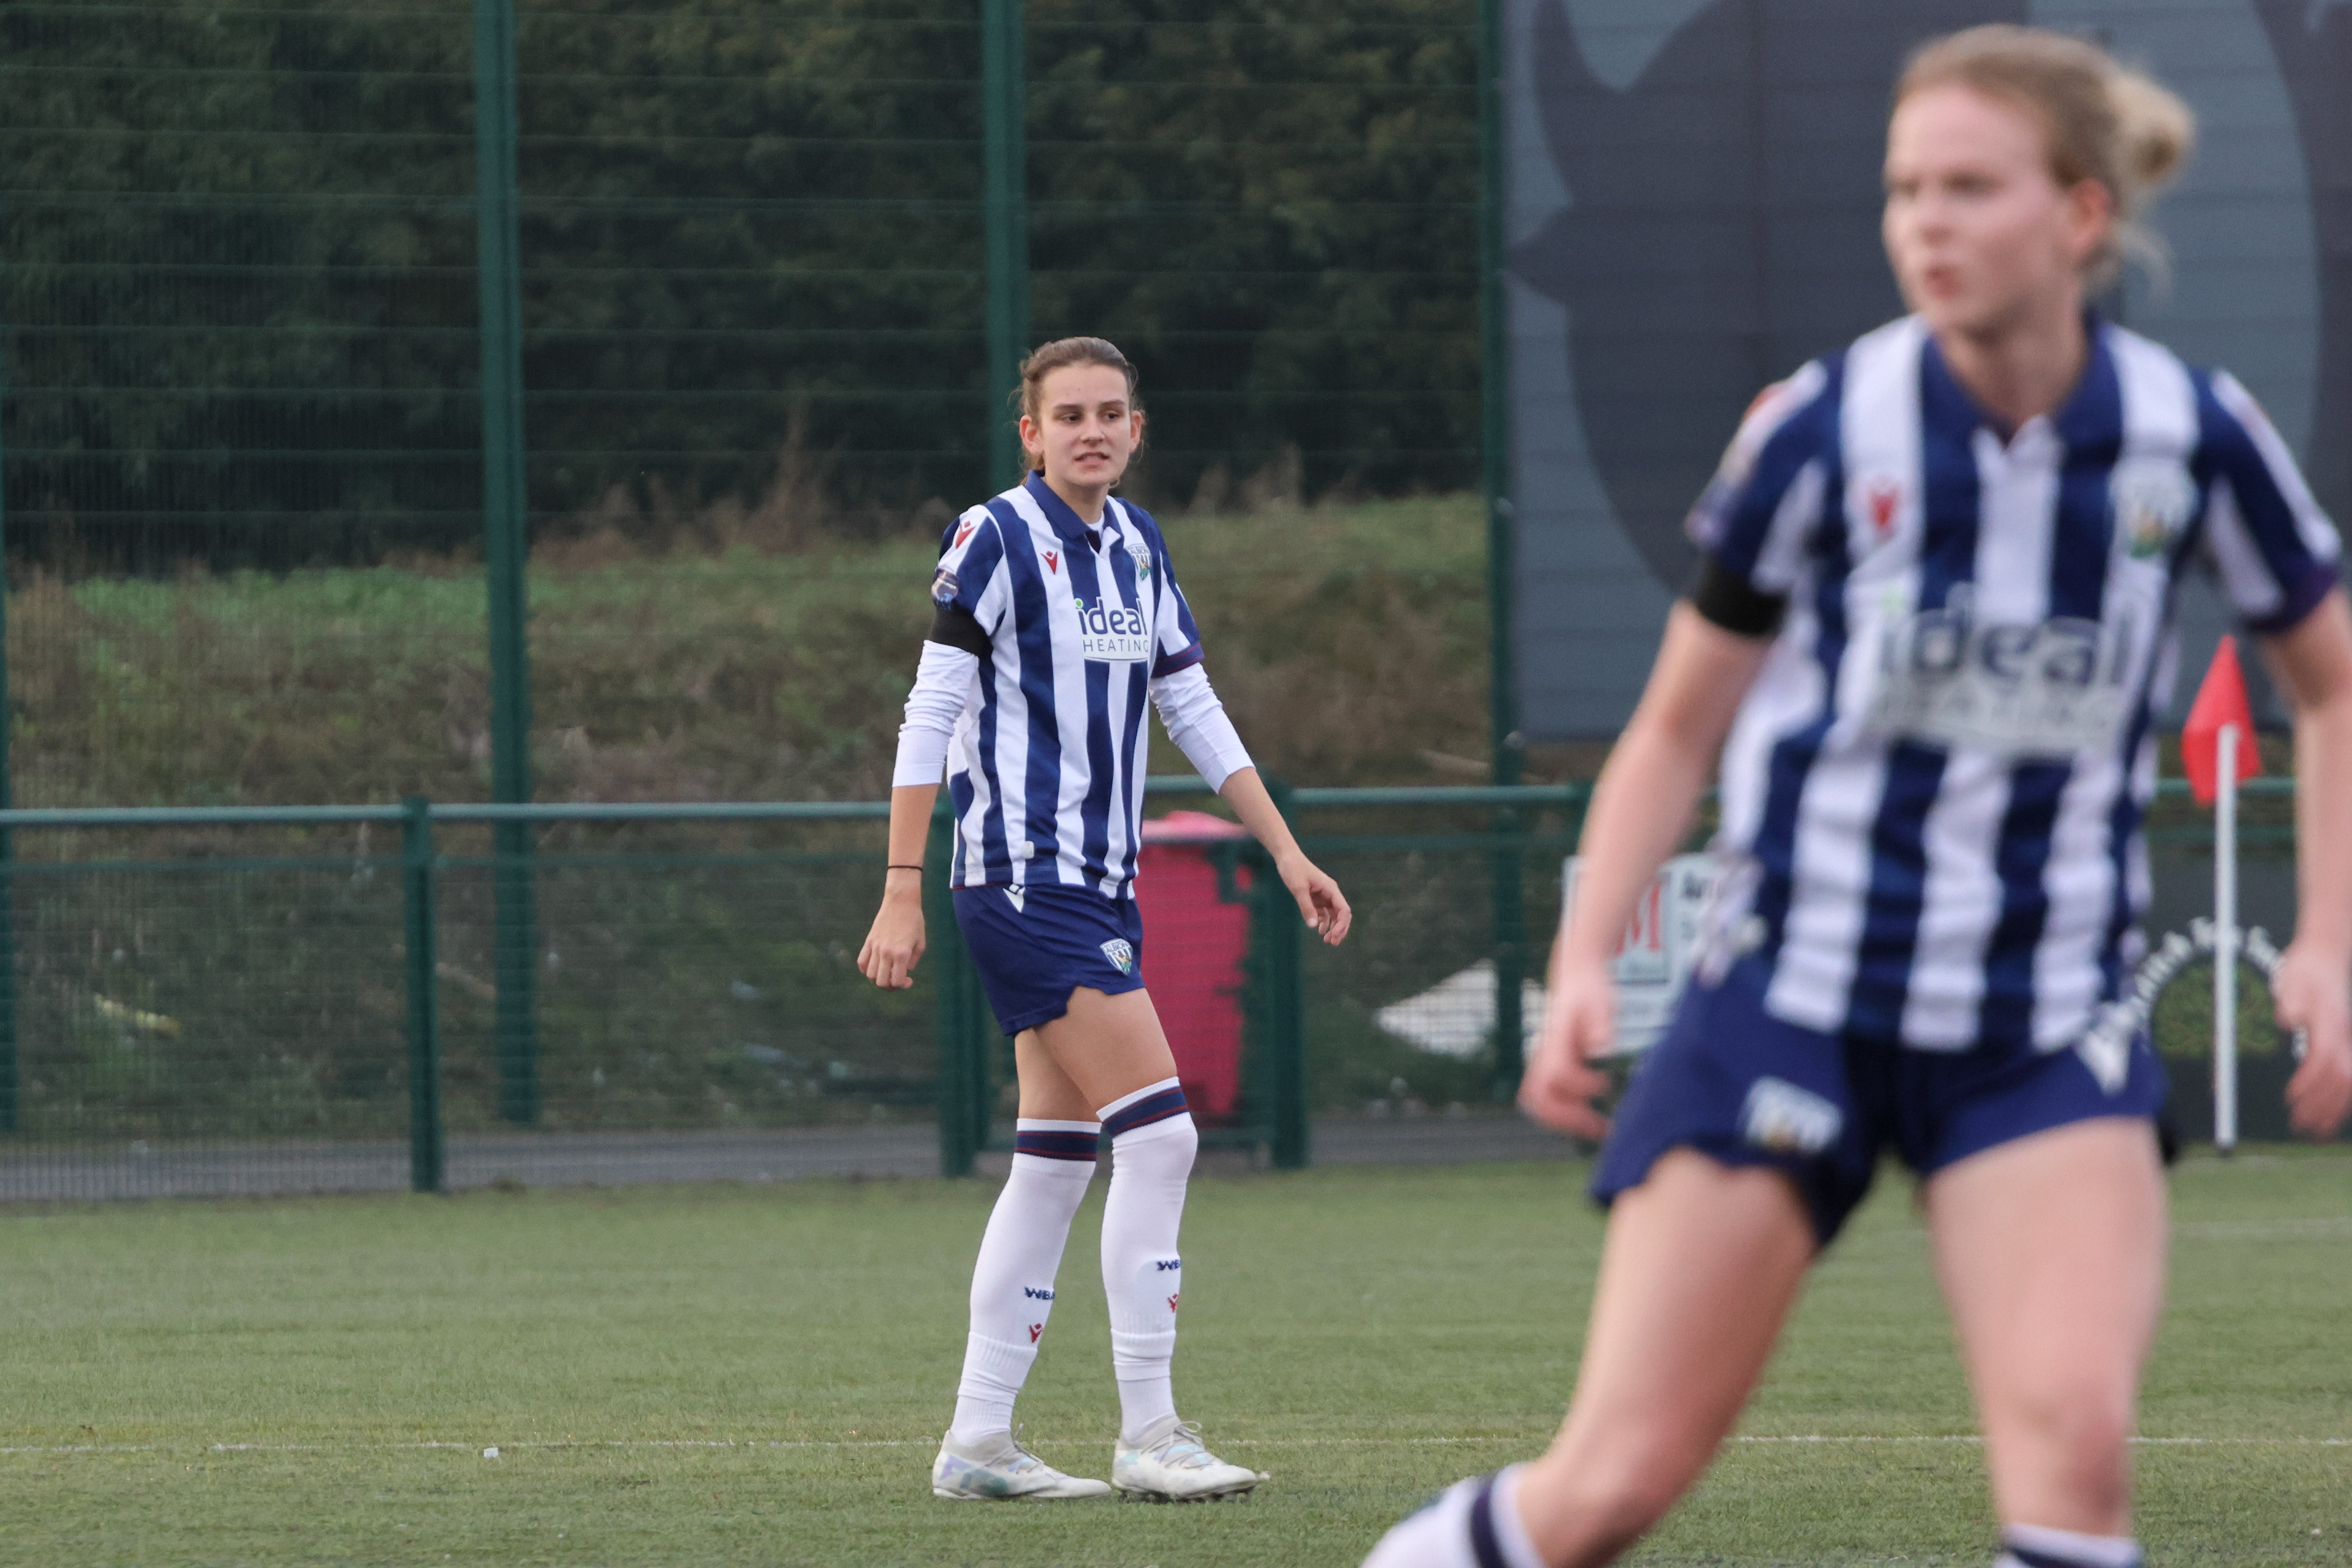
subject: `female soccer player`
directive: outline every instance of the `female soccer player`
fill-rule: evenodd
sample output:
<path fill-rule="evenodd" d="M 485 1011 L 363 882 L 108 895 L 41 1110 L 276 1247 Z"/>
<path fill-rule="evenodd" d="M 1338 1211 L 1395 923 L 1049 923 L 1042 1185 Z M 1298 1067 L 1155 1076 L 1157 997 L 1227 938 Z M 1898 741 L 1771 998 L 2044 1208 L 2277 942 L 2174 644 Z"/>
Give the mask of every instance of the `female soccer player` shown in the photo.
<path fill-rule="evenodd" d="M 2310 1041 L 2287 1098 L 2299 1129 L 2332 1132 L 2352 1096 L 2352 618 L 2336 582 L 2337 539 L 2246 391 L 2085 311 L 2085 294 L 2113 276 L 2141 202 L 2185 157 L 2193 125 L 2178 99 L 2083 42 L 1999 26 L 1953 34 L 1916 52 L 1896 87 L 1885 161 L 1885 243 L 1912 314 L 1803 369 L 1758 400 L 1690 522 L 1706 558 L 1699 584 L 1674 610 L 1645 694 L 1595 788 L 1578 906 L 1553 954 L 1549 1008 L 1520 1100 L 1542 1122 L 1608 1140 L 1593 1184 L 1612 1215 L 1579 1381 L 1563 1428 L 1542 1458 L 1459 1487 L 1386 1537 L 1367 1568 L 1566 1568 L 1606 1563 L 1649 1528 L 1703 1471 L 1753 1387 L 1805 1271 L 1862 1196 L 1888 1145 L 1918 1174 L 1938 1271 L 1978 1405 L 2006 1568 L 2127 1568 L 2136 1563 L 2126 1441 L 2163 1288 L 2167 1206 L 2153 1121 L 2164 1081 L 2150 1046 L 2108 1020 L 2147 876 L 2138 825 L 2155 779 L 2152 715 L 2168 700 L 2171 584 L 2201 559 L 2260 639 L 2295 714 L 2302 907 L 2275 987 L 2279 1021 Z M 1608 955 L 1654 869 L 1683 836 L 1718 749 L 1727 890 L 1693 989 L 1630 1085 L 1612 1131 L 1592 1106 L 1613 1024 Z"/>
<path fill-rule="evenodd" d="M 1181 1272 L 1177 1234 L 1197 1135 L 1139 967 L 1143 936 L 1132 892 L 1147 750 L 1146 692 L 1172 738 L 1264 846 L 1307 921 L 1330 944 L 1344 939 L 1351 913 L 1336 883 L 1302 855 L 1208 682 L 1199 637 L 1155 521 L 1111 495 L 1143 435 L 1133 367 L 1111 342 L 1082 336 L 1044 344 L 1024 363 L 1021 435 L 1034 470 L 1024 483 L 960 516 L 948 531 L 931 594 L 937 607 L 901 732 L 893 794 L 885 895 L 858 963 L 877 986 L 904 988 L 925 945 L 920 864 L 943 765 L 958 825 L 950 876 L 956 916 L 1001 1026 L 1014 1040 L 1020 1105 L 1012 1171 L 984 1234 L 971 1287 L 969 1339 L 954 1417 L 932 1469 L 935 1495 L 952 1499 L 1096 1497 L 1118 1491 L 1164 1501 L 1245 1494 L 1265 1477 L 1215 1458 L 1176 1413 L 1170 1381 Z M 1015 1441 L 1010 1417 L 1051 1310 L 1059 1260 L 1106 1131 L 1115 1152 L 1100 1248 L 1123 1420 L 1109 1484 L 1058 1473 Z"/>

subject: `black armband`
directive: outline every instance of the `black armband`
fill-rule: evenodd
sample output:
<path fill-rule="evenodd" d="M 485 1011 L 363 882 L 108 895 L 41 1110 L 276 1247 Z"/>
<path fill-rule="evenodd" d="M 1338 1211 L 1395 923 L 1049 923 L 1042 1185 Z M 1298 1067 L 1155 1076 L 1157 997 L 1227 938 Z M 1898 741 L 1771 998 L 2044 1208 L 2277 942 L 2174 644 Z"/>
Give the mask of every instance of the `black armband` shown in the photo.
<path fill-rule="evenodd" d="M 1764 593 L 1709 555 L 1705 555 L 1686 599 L 1704 619 L 1727 632 L 1745 637 L 1766 638 L 1778 633 L 1787 606 L 1787 595 Z"/>
<path fill-rule="evenodd" d="M 934 620 L 926 640 L 971 653 L 985 661 L 990 658 L 992 650 L 992 639 L 971 611 L 952 604 L 937 604 Z"/>

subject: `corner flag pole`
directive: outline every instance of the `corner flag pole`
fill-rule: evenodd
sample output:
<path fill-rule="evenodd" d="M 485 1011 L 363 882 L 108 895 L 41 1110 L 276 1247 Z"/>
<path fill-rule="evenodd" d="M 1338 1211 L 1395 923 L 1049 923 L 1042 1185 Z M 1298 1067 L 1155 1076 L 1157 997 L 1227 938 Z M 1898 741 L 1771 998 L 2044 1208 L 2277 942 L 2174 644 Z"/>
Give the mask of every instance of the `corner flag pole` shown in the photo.
<path fill-rule="evenodd" d="M 2240 935 L 2238 928 L 2236 813 L 2240 727 L 2231 723 L 2222 725 L 2217 733 L 2216 826 L 2214 869 L 2214 936 L 2212 996 L 2214 1014 L 2213 1089 L 2215 1144 L 2219 1153 L 2231 1154 L 2237 1141 L 2236 985 Z"/>
<path fill-rule="evenodd" d="M 2237 1141 L 2236 982 L 2241 942 L 2237 904 L 2237 794 L 2241 778 L 2260 773 L 2260 757 L 2253 742 L 2253 716 L 2232 637 L 2221 637 L 2182 728 L 2181 756 L 2194 799 L 2215 809 L 2214 898 L 2212 955 L 2214 1143 L 2220 1153 L 2231 1153 Z"/>

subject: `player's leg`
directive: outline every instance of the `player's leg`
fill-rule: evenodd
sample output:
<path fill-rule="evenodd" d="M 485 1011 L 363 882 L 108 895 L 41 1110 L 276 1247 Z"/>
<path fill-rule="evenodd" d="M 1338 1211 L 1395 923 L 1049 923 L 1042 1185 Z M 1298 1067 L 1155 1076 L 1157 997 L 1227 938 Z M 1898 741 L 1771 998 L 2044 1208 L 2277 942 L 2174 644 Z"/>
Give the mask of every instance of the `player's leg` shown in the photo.
<path fill-rule="evenodd" d="M 1614 1200 L 1575 1394 L 1565 1421 L 1548 1453 L 1533 1462 L 1464 1486 L 1392 1531 L 1367 1562 L 1366 1568 L 1589 1568 L 1610 1562 L 1660 1519 L 1706 1468 L 1753 1388 L 1818 1246 L 1811 1218 L 1786 1173 L 1765 1166 L 1728 1167 L 1685 1147 L 1660 1157 L 1646 1179 Z"/>
<path fill-rule="evenodd" d="M 1993 1498 L 2009 1552 L 2001 1562 L 2042 1568 L 2128 1568 L 2141 1560 L 2131 1534 L 2129 1451 L 2139 1378 L 2160 1310 L 2165 1270 L 2167 1202 L 2156 1135 L 2145 1118 L 2111 1116 L 2070 1123 L 1993 1146 L 1937 1171 L 1925 1189 L 1937 1264 L 1979 1405 Z"/>
<path fill-rule="evenodd" d="M 1580 1568 L 1611 1561 L 1664 1514 L 1706 1468 L 1749 1394 L 1813 1258 L 1868 1191 L 1883 1134 L 1884 1072 L 1836 1038 L 1777 1020 L 1763 1008 L 1768 970 L 1736 964 L 1720 981 L 1693 986 L 1667 1033 L 1634 1069 L 1593 1174 L 1592 1193 L 1612 1205 L 1579 1378 L 1565 1423 L 1541 1459 L 1461 1487 L 1389 1533 L 1365 1568 Z"/>
<path fill-rule="evenodd" d="M 1084 985 L 1072 991 L 1066 1013 L 1035 1030 L 1043 1047 L 1091 1106 L 1112 1142 L 1113 1170 L 1104 1211 L 1101 1260 L 1122 1415 L 1112 1482 L 1125 1491 L 1157 1499 L 1196 1499 L 1244 1493 L 1262 1479 L 1255 1471 L 1217 1461 L 1176 1415 L 1171 1373 L 1182 1270 L 1178 1232 L 1198 1140 L 1164 1033 L 1147 993 L 1138 988 L 1112 994 Z"/>
<path fill-rule="evenodd" d="M 1728 1168 L 1688 1149 L 1661 1158 L 1646 1183 L 1615 1200 L 1571 1409 L 1549 1451 L 1529 1467 L 1519 1489 L 1519 1513 L 1542 1559 L 1553 1568 L 1606 1563 L 1662 1517 L 1709 1463 L 1754 1387 L 1815 1252 L 1817 1240 L 1804 1205 L 1785 1173 L 1766 1167 Z"/>
<path fill-rule="evenodd" d="M 1120 1396 L 1122 1441 L 1132 1444 L 1148 1427 L 1175 1415 L 1171 1373 L 1181 1272 L 1179 1231 L 1198 1139 L 1176 1076 L 1171 1052 L 1146 991 L 1112 995 L 1081 987 L 1073 993 L 1067 1014 L 1036 1031 L 1045 1047 L 1079 1085 L 1111 1140 L 1112 1174 L 1104 1209 L 1100 1258 L 1110 1325 L 1113 1363 Z"/>
<path fill-rule="evenodd" d="M 1106 1482 L 1064 1476 L 1019 1446 L 1011 1424 L 1016 1397 L 1034 1364 L 1056 1293 L 1056 1277 L 1072 1221 L 1083 1200 L 1096 1163 L 1099 1124 L 1082 1096 L 1027 1027 L 1014 1037 L 1021 1103 L 1011 1169 L 984 1232 L 972 1276 L 967 1344 L 952 1425 L 934 1464 L 933 1491 L 942 1497 L 1050 1499 L 1108 1496 Z M 992 940 L 1000 934 L 967 916 L 963 929 L 982 938 L 1003 995 L 991 997 L 1001 1014 L 1017 1020 L 1045 1009 L 1007 983 L 1013 968 Z M 1003 912 L 983 904 L 983 912 L 1002 923 Z"/>
<path fill-rule="evenodd" d="M 1096 1164 L 1097 1124 L 1083 1106 L 1071 1104 L 1076 1093 L 1038 1046 L 1031 1030 L 1015 1038 L 1021 1102 L 1010 1173 L 991 1215 L 975 1265 L 970 1301 L 970 1333 L 952 1435 L 964 1445 L 1009 1430 L 1014 1399 L 1032 1366 L 1055 1297 L 1055 1280 L 1072 1220 L 1082 1202 Z"/>

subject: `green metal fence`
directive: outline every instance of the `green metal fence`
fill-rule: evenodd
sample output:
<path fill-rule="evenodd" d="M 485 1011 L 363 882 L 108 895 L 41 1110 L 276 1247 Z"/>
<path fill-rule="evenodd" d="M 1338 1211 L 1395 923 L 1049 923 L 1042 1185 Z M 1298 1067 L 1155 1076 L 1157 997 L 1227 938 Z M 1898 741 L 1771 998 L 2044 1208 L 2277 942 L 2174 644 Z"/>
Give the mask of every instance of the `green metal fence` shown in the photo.
<path fill-rule="evenodd" d="M 1011 1059 L 962 951 L 940 878 L 930 888 L 931 954 L 910 992 L 877 993 L 852 963 L 874 908 L 883 804 L 509 805 L 410 801 L 395 806 L 26 809 L 0 814 L 0 938 L 15 959 L 0 974 L 0 1198 L 106 1196 L 732 1176 L 752 1179 L 844 1169 L 961 1173 L 1010 1140 Z M 1356 934 L 1338 951 L 1314 943 L 1254 843 L 1230 837 L 1164 846 L 1163 881 L 1188 867 L 1192 908 L 1150 928 L 1143 964 L 1163 1009 L 1224 1040 L 1178 1044 L 1227 1053 L 1194 1089 L 1208 1143 L 1253 1149 L 1276 1167 L 1308 1162 L 1310 1112 L 1411 1113 L 1488 1100 L 1496 1085 L 1491 965 L 1496 926 L 1493 867 L 1507 856 L 1540 904 L 1553 899 L 1580 790 L 1505 792 L 1545 827 L 1506 841 L 1489 829 L 1496 791 L 1281 791 L 1309 847 L 1345 883 L 1359 912 Z M 1438 1005 L 1475 1015 L 1435 1056 L 1381 1023 L 1382 1008 L 1468 973 Z M 534 947 L 501 963 L 500 882 L 521 877 L 536 913 Z M 530 969 L 528 1053 L 509 1032 L 519 1005 L 499 989 L 519 966 Z M 537 1113 L 529 1130 L 514 1126 L 517 1064 L 527 1060 Z M 1156 780 L 1162 805 L 1206 795 L 1196 780 Z M 500 844 L 513 831 L 529 836 L 522 867 Z"/>
<path fill-rule="evenodd" d="M 1 864 L 0 1199 L 58 1198 L 788 1176 L 841 1171 L 962 1173 L 1010 1142 L 1011 1058 L 960 944 L 940 878 L 929 888 L 930 954 L 909 992 L 878 993 L 853 967 L 877 895 L 883 804 L 509 806 L 410 801 L 399 805 L 279 808 L 26 810 L 0 815 L 13 853 Z M 1280 792 L 1307 851 L 1340 880 L 1358 913 L 1354 934 L 1337 950 L 1313 942 L 1253 845 L 1221 836 L 1166 846 L 1139 885 L 1184 883 L 1194 908 L 1148 911 L 1144 964 L 1211 1144 L 1248 1148 L 1276 1167 L 1307 1163 L 1316 1121 L 1460 1115 L 1507 1093 L 1516 1074 L 1497 954 L 1522 931 L 1547 946 L 1585 795 L 1580 786 Z M 515 1051 L 498 950 L 501 828 L 526 833 L 538 942 L 530 952 L 534 1126 L 512 1124 Z M 2274 784 L 2248 800 L 2247 919 L 2285 937 L 2294 914 L 2290 791 Z M 2168 788 L 2154 831 L 2165 930 L 2195 913 L 2210 828 Z M 2193 981 L 2169 995 L 2158 1021 L 2186 1130 L 2203 1134 L 2208 1012 Z M 2246 1136 L 2284 1136 L 2275 1092 L 2290 1065 L 2251 987 L 2244 1024 Z M 1205 795 L 1198 781 L 1158 780 L 1153 811 Z"/>
<path fill-rule="evenodd" d="M 401 806 L 16 812 L 5 909 L 17 959 L 0 1072 L 6 1091 L 0 1193 L 21 1197 L 481 1184 L 506 1176 L 532 1181 L 790 1173 L 761 1135 L 905 1130 L 928 1157 L 937 1053 L 924 997 L 877 994 L 843 972 L 842 947 L 863 919 L 872 847 L 838 832 L 876 809 L 756 805 L 507 809 L 409 802 Z M 530 963 L 535 1132 L 511 1130 L 515 1044 L 501 1033 L 517 1009 L 499 996 L 498 883 L 516 871 L 495 836 L 510 826 L 531 835 L 526 876 L 541 918 Z"/>

